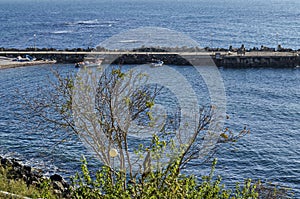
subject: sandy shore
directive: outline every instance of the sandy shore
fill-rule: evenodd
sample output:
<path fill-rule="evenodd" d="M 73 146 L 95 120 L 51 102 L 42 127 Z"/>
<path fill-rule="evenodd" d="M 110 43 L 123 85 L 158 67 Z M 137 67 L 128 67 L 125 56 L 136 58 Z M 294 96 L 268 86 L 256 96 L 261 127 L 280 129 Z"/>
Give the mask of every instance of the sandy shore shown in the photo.
<path fill-rule="evenodd" d="M 50 60 L 48 61 L 41 60 L 35 61 L 24 61 L 20 62 L 16 61 L 13 61 L 13 58 L 9 58 L 0 56 L 0 69 L 4 69 L 11 68 L 27 66 L 37 65 L 46 64 L 53 64 L 57 62 L 55 61 Z"/>

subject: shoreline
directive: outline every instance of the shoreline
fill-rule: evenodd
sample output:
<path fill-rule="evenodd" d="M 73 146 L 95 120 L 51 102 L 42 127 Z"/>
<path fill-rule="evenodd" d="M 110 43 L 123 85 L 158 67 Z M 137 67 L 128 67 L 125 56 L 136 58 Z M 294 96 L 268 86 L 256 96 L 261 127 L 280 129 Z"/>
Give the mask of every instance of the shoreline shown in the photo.
<path fill-rule="evenodd" d="M 20 61 L 22 62 L 17 61 L 13 61 L 13 58 L 2 57 L 1 55 L 0 60 L 0 70 L 3 69 L 13 68 L 20 67 L 30 66 L 46 64 L 54 64 L 57 62 L 53 60 L 45 60 L 27 61 Z"/>
<path fill-rule="evenodd" d="M 3 157 L 0 154 L 0 168 L 2 168 L 7 169 L 9 176 L 11 176 L 10 180 L 23 180 L 27 185 L 28 186 L 32 185 L 35 186 L 42 182 L 43 179 L 48 179 L 51 181 L 51 185 L 52 185 L 55 192 L 57 194 L 63 197 L 66 197 L 69 193 L 70 184 L 61 176 L 57 174 L 54 174 L 48 177 L 44 175 L 42 170 L 24 164 L 21 160 L 13 158 L 9 158 Z"/>

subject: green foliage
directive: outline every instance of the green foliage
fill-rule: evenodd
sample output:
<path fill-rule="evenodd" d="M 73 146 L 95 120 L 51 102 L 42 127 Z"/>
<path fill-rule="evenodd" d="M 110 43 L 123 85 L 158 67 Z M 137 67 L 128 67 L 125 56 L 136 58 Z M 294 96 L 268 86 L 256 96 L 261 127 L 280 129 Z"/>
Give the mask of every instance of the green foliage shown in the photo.
<path fill-rule="evenodd" d="M 151 171 L 146 174 L 136 177 L 134 181 L 127 179 L 122 171 L 115 171 L 105 165 L 96 174 L 94 181 L 89 173 L 86 160 L 83 157 L 82 164 L 82 174 L 77 173 L 72 180 L 73 184 L 73 189 L 71 193 L 72 198 L 137 198 L 141 199 L 156 198 L 189 198 L 194 199 L 198 198 L 221 199 L 233 199 L 258 198 L 258 193 L 256 190 L 256 184 L 251 182 L 251 180 L 246 180 L 243 186 L 237 185 L 234 191 L 225 188 L 225 185 L 221 185 L 221 177 L 217 177 L 217 179 L 213 179 L 213 175 L 217 161 L 214 160 L 210 174 L 202 178 L 202 181 L 198 181 L 194 176 L 186 176 L 179 173 L 179 161 L 175 161 L 171 163 L 165 168 L 159 171 Z"/>
<path fill-rule="evenodd" d="M 123 79 L 126 75 L 126 74 L 122 72 L 120 68 L 116 69 L 113 69 L 112 72 L 113 75 L 117 75 L 118 78 Z"/>
<path fill-rule="evenodd" d="M 116 198 L 123 197 L 128 198 L 129 196 L 125 190 L 124 192 L 125 181 L 126 183 L 125 175 L 121 172 L 115 172 L 108 167 L 104 165 L 101 170 L 96 173 L 96 179 L 93 181 L 90 175 L 85 158 L 83 158 L 82 161 L 82 167 L 81 165 L 82 173 L 80 174 L 78 173 L 71 179 L 73 188 L 71 191 L 72 198 Z"/>
<path fill-rule="evenodd" d="M 8 168 L 4 168 L 0 165 L 0 191 L 3 191 L 18 195 L 23 196 L 34 198 L 45 198 L 49 199 L 60 198 L 54 194 L 53 191 L 52 187 L 50 185 L 50 180 L 48 179 L 43 179 L 37 186 L 31 185 L 27 185 L 25 181 L 20 179 L 16 180 L 17 179 L 12 179 L 12 176 L 10 176 L 10 169 Z M 7 198 L 10 196 L 6 196 L 2 193 L 0 193 L 0 198 Z"/>
<path fill-rule="evenodd" d="M 51 198 L 59 198 L 56 194 L 55 196 L 53 189 L 51 185 L 51 180 L 49 178 L 46 178 L 42 179 L 40 183 L 38 184 L 38 188 L 40 195 L 39 193 L 39 197 L 44 198 L 50 199 Z"/>

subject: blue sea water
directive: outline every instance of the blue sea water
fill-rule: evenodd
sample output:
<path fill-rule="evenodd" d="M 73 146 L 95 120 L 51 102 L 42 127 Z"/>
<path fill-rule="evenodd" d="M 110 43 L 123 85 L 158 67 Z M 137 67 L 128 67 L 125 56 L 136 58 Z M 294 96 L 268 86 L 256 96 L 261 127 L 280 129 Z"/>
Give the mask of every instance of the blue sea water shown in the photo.
<path fill-rule="evenodd" d="M 175 1 L 159 0 L 118 0 L 112 1 L 46 0 L 42 1 L 32 0 L 0 0 L 0 47 L 26 48 L 32 46 L 63 49 L 67 48 L 95 46 L 108 38 L 125 30 L 147 26 L 168 28 L 188 35 L 202 46 L 225 47 L 232 45 L 238 47 L 243 43 L 247 47 L 265 45 L 273 48 L 279 43 L 286 47 L 296 49 L 300 49 L 300 0 L 273 0 L 265 1 L 251 0 L 247 1 L 237 0 L 218 0 L 212 1 L 198 0 L 179 0 Z M 217 174 L 221 174 L 225 182 L 232 182 L 241 181 L 248 177 L 281 184 L 292 187 L 296 192 L 296 197 L 300 197 L 300 148 L 299 144 L 300 126 L 300 68 L 280 69 L 267 68 L 231 69 L 219 68 L 224 82 L 227 100 L 227 113 L 231 118 L 226 125 L 233 129 L 241 130 L 245 124 L 251 129 L 251 134 L 244 138 L 236 145 L 234 150 L 224 149 L 216 154 L 219 160 Z M 16 113 L 22 113 L 23 109 L 16 96 L 21 95 L 37 96 L 37 86 L 47 87 L 47 76 L 51 74 L 50 66 L 33 66 L 31 67 L 0 70 L 0 152 L 15 157 L 19 157 L 29 164 L 43 168 L 48 172 L 57 172 L 66 176 L 70 175 L 75 170 L 79 168 L 79 158 L 82 153 L 88 154 L 81 143 L 75 138 L 62 144 L 54 146 L 60 139 L 59 132 L 39 132 L 31 128 L 33 124 L 21 122 Z M 205 169 L 191 167 L 188 172 L 196 175 L 207 174 Z M 73 71 L 73 65 L 58 65 L 61 71 Z M 92 167 L 96 168 L 99 162 L 86 154 L 91 160 Z M 182 67 L 177 70 L 189 74 L 189 67 Z"/>
<path fill-rule="evenodd" d="M 33 47 L 36 42 L 37 47 L 50 47 L 62 49 L 66 48 L 89 47 L 96 45 L 113 35 L 129 29 L 150 26 L 167 28 L 184 33 L 199 43 L 201 47 L 210 46 L 227 48 L 231 45 L 239 48 L 243 43 L 248 48 L 264 46 L 276 47 L 278 43 L 287 48 L 299 49 L 300 17 L 300 0 L 270 0 L 266 1 L 254 0 L 245 1 L 239 0 L 156 0 L 104 0 L 100 1 L 90 0 L 83 1 L 79 0 L 45 0 L 41 1 L 33 0 L 0 0 L 0 47 L 13 47 L 18 48 Z"/>

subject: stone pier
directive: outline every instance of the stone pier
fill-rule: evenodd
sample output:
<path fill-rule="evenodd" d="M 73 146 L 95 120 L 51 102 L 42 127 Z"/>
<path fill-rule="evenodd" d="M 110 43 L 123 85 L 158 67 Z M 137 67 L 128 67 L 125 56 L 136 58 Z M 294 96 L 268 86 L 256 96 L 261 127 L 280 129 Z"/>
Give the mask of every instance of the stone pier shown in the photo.
<path fill-rule="evenodd" d="M 111 51 L 93 52 L 81 51 L 77 52 L 73 51 L 0 51 L 0 56 L 11 57 L 30 55 L 40 60 L 56 60 L 57 63 L 74 63 L 82 61 L 88 56 L 93 56 L 104 59 L 104 63 L 111 63 L 112 59 L 114 64 L 145 64 L 154 62 L 158 60 L 164 61 L 165 64 L 174 65 L 191 65 L 197 63 L 197 60 L 201 62 L 205 59 L 211 58 L 218 67 L 234 68 L 257 67 L 300 67 L 300 52 L 265 52 L 263 51 L 245 52 L 241 54 L 237 52 L 164 52 L 139 52 Z M 191 64 L 189 60 L 194 60 Z"/>

